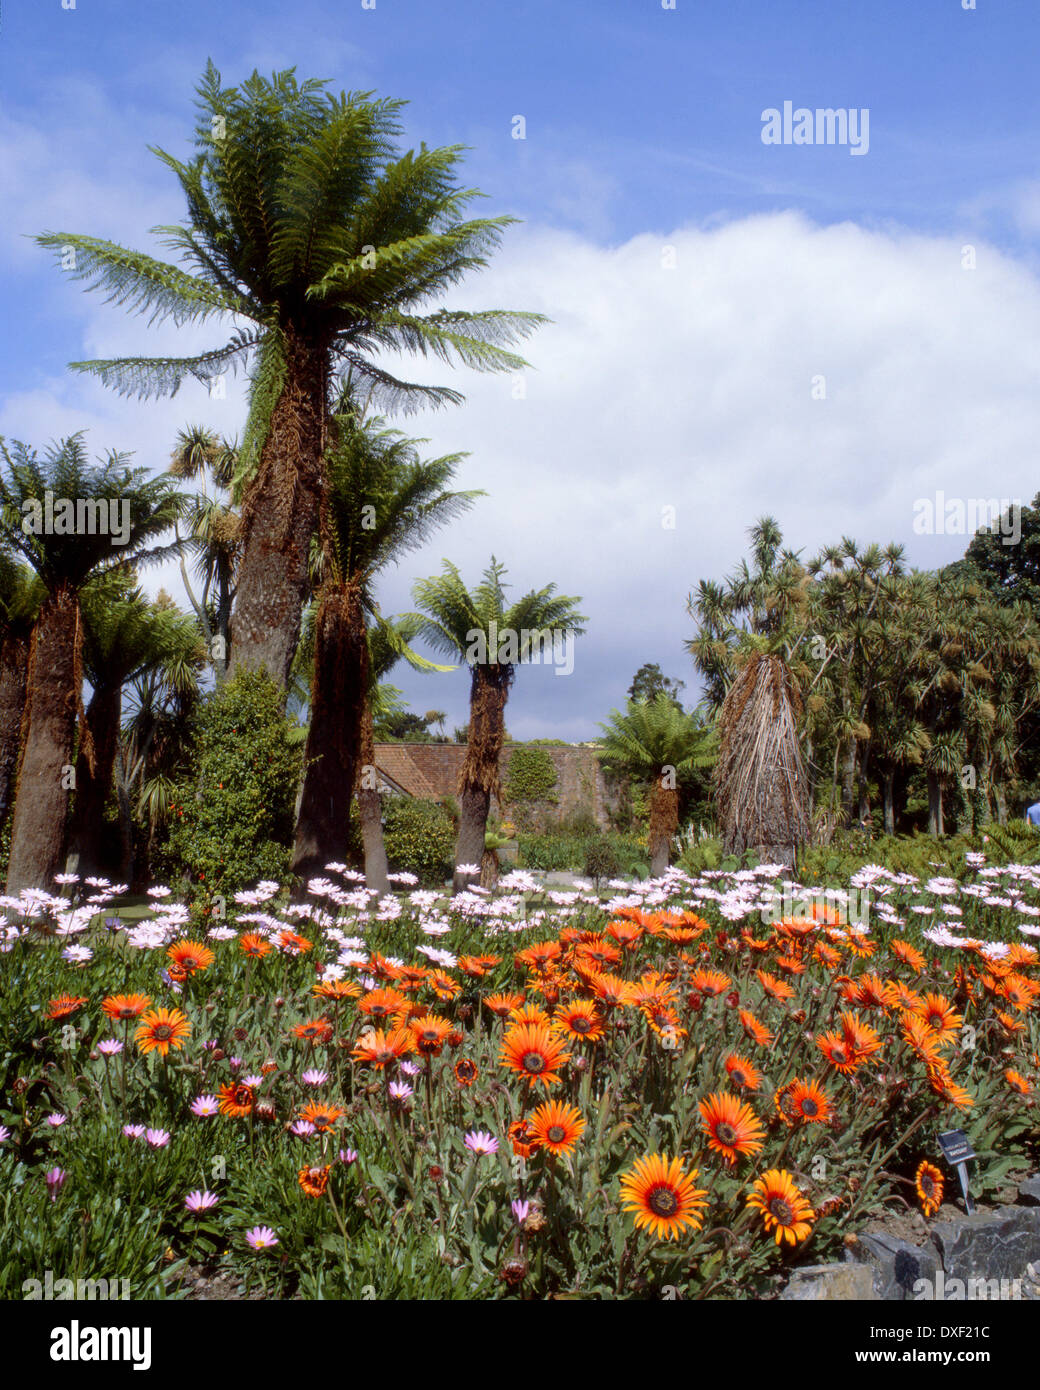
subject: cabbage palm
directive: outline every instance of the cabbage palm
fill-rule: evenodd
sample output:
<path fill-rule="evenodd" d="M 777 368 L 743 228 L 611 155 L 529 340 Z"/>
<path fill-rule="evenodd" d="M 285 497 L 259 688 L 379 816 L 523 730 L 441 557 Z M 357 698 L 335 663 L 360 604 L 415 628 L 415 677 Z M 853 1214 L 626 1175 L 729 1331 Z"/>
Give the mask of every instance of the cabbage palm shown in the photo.
<path fill-rule="evenodd" d="M 580 599 L 556 594 L 556 585 L 530 591 L 510 606 L 505 603 L 504 566 L 492 558 L 480 584 L 470 592 L 454 564 L 444 560 L 442 575 L 416 582 L 412 592 L 423 622 L 419 632 L 436 650 L 468 663 L 471 669 L 470 715 L 466 755 L 459 777 L 460 819 L 456 848 L 455 891 L 460 892 L 479 875 L 492 796 L 500 793 L 499 762 L 505 734 L 504 711 L 517 665 L 551 649 L 556 639 L 583 634 L 585 617 L 576 610 Z"/>
<path fill-rule="evenodd" d="M 350 413 L 336 416 L 336 442 L 326 458 L 327 483 L 321 509 L 320 542 L 313 576 L 317 594 L 313 639 L 314 658 L 304 780 L 298 813 L 292 870 L 305 879 L 342 853 L 351 798 L 363 759 L 361 745 L 370 686 L 368 628 L 380 620 L 373 587 L 379 574 L 405 553 L 422 545 L 436 529 L 467 508 L 479 493 L 447 491 L 461 455 L 421 461 L 415 444 L 377 418 L 367 422 Z M 393 629 L 385 628 L 382 640 L 393 642 Z"/>
<path fill-rule="evenodd" d="M 381 353 L 416 353 L 483 371 L 518 369 L 524 361 L 503 347 L 530 332 L 542 316 L 509 311 L 424 310 L 434 300 L 484 264 L 511 217 L 464 220 L 463 211 L 478 194 L 456 183 L 461 146 L 398 153 L 400 101 L 356 93 L 334 95 L 323 81 L 297 82 L 292 69 L 265 79 L 256 72 L 239 87 L 225 87 L 211 62 L 199 84 L 195 155 L 186 163 L 159 149 L 154 152 L 175 173 L 187 201 L 186 223 L 156 229 L 183 264 L 177 266 L 96 238 L 56 232 L 39 237 L 77 277 L 130 309 L 149 312 L 150 322 L 197 323 L 218 317 L 234 327 L 222 345 L 188 358 L 131 358 L 73 363 L 126 394 L 172 394 L 188 376 L 208 385 L 231 368 L 250 365 L 250 401 L 235 483 L 242 502 L 243 547 L 232 633 L 232 667 L 262 667 L 283 687 L 288 679 L 309 586 L 309 549 L 318 522 L 331 403 L 345 378 L 358 398 L 373 396 L 381 409 L 416 408 L 461 400 L 458 391 L 402 381 L 374 359 Z"/>
<path fill-rule="evenodd" d="M 710 767 L 716 754 L 716 736 L 699 709 L 687 714 L 667 692 L 661 692 L 652 700 L 628 700 L 625 712 L 611 711 L 609 723 L 599 725 L 605 736 L 597 757 L 609 772 L 651 784 L 648 847 L 653 878 L 663 874 L 668 865 L 670 846 L 678 826 L 679 806 L 678 779 L 685 774 Z"/>
<path fill-rule="evenodd" d="M 82 715 L 83 647 L 84 636 L 80 597 L 88 581 L 114 569 L 127 572 L 142 564 L 175 555 L 177 546 L 158 544 L 180 515 L 183 501 L 168 477 L 149 478 L 145 469 L 130 467 L 127 454 L 111 452 L 96 465 L 89 465 L 82 437 L 79 433 L 51 446 L 42 456 L 20 442 L 0 443 L 4 466 L 0 473 L 0 533 L 36 573 L 45 591 L 30 646 L 22 747 L 20 751 L 7 885 L 9 894 L 25 887 L 49 887 L 63 860 L 77 714 Z M 81 504 L 86 525 L 70 532 L 47 527 L 47 495 L 62 502 Z M 122 538 L 100 528 L 95 508 L 112 504 L 125 528 Z M 83 743 L 87 758 L 93 758 L 88 727 L 83 724 Z"/>

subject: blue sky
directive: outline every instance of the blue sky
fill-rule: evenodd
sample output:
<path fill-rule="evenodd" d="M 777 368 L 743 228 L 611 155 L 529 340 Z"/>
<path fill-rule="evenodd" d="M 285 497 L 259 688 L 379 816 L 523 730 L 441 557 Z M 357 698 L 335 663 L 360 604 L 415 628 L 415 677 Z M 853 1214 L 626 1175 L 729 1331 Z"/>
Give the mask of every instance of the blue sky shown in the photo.
<path fill-rule="evenodd" d="M 904 542 L 914 563 L 933 566 L 961 553 L 963 539 L 913 535 L 912 500 L 935 490 L 1030 499 L 1040 487 L 1034 456 L 1040 307 L 1036 254 L 1040 225 L 1035 71 L 1040 12 L 1034 0 L 983 0 L 966 12 L 959 0 L 890 0 L 858 5 L 787 0 L 617 0 L 508 3 L 331 0 L 134 3 L 118 0 L 5 4 L 0 31 L 0 179 L 5 205 L 0 251 L 5 332 L 0 343 L 0 432 L 38 443 L 83 425 L 92 447 L 133 447 L 140 462 L 162 467 L 178 424 L 200 417 L 233 434 L 242 426 L 239 397 L 219 407 L 188 390 L 160 407 L 128 403 L 64 372 L 67 360 L 112 350 L 165 350 L 171 341 L 64 281 L 26 236 L 45 229 L 87 232 L 150 248 L 149 226 L 181 217 L 177 186 L 146 146 L 186 152 L 194 82 L 211 56 L 227 80 L 288 65 L 341 86 L 407 98 L 406 142 L 467 144 L 466 178 L 489 195 L 486 208 L 522 217 L 491 269 L 464 289 L 464 302 L 541 309 L 556 321 L 530 342 L 531 388 L 518 404 L 502 382 L 460 378 L 468 405 L 403 425 L 440 451 L 471 450 L 462 483 L 487 488 L 489 500 L 388 581 L 384 606 L 405 608 L 409 581 L 450 555 L 474 578 L 494 548 L 523 587 L 553 579 L 583 598 L 591 620 L 571 679 L 526 672 L 510 707 L 510 729 L 525 736 L 590 737 L 643 660 L 656 660 L 694 689 L 683 600 L 698 578 L 730 569 L 754 516 L 773 510 L 793 543 L 812 549 L 842 534 Z M 800 107 L 870 108 L 870 150 L 763 145 L 761 111 L 789 101 Z M 414 705 L 465 717 L 466 680 L 402 678 Z M 825 409 L 807 407 L 808 379 L 817 370 L 829 380 Z M 676 504 L 682 519 L 675 534 L 661 531 L 660 508 Z M 965 275 L 958 260 L 965 243 L 977 248 L 978 272 Z M 666 245 L 680 260 L 671 281 L 660 267 Z M 511 138 L 515 115 L 526 119 L 526 140 Z"/>

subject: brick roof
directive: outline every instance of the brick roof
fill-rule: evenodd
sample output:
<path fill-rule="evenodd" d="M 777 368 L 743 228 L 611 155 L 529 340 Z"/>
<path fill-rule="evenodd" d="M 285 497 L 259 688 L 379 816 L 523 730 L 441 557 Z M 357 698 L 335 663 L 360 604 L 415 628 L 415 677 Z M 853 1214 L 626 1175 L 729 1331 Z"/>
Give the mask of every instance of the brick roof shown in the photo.
<path fill-rule="evenodd" d="M 434 800 L 456 795 L 458 777 L 466 752 L 464 744 L 380 743 L 375 745 L 375 758 L 377 770 L 411 796 L 423 799 Z"/>

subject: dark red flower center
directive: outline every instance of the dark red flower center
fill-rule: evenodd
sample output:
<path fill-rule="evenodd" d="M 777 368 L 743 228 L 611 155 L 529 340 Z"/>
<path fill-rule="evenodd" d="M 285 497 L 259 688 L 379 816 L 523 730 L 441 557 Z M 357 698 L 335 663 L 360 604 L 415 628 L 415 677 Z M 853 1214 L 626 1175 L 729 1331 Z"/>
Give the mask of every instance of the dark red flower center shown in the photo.
<path fill-rule="evenodd" d="M 660 1217 L 673 1217 L 679 1209 L 679 1201 L 675 1190 L 669 1186 L 657 1186 L 651 1190 L 647 1197 L 647 1205 L 654 1214 Z"/>

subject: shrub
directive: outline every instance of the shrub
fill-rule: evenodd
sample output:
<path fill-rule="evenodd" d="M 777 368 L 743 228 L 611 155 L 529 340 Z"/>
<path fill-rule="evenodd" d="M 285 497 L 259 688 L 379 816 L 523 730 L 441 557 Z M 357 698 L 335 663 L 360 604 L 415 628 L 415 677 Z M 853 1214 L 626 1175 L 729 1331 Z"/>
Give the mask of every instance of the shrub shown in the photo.
<path fill-rule="evenodd" d="M 424 886 L 440 886 L 452 873 L 454 865 L 455 832 L 451 816 L 441 803 L 417 799 L 390 797 L 384 801 L 384 838 L 389 867 L 392 872 L 407 872 L 415 874 Z"/>
<path fill-rule="evenodd" d="M 506 782 L 503 790 L 504 800 L 510 803 L 556 801 L 554 790 L 557 783 L 557 772 L 552 757 L 543 747 L 528 745 L 518 745 L 512 753 L 508 765 Z"/>
<path fill-rule="evenodd" d="M 161 873 L 186 880 L 196 888 L 196 895 L 231 894 L 260 879 L 282 880 L 287 876 L 294 828 L 296 793 L 301 771 L 303 747 L 294 736 L 295 725 L 283 715 L 284 695 L 263 672 L 241 673 L 201 702 L 191 725 L 191 776 L 175 788 L 171 813 L 172 828 L 158 866 Z"/>

